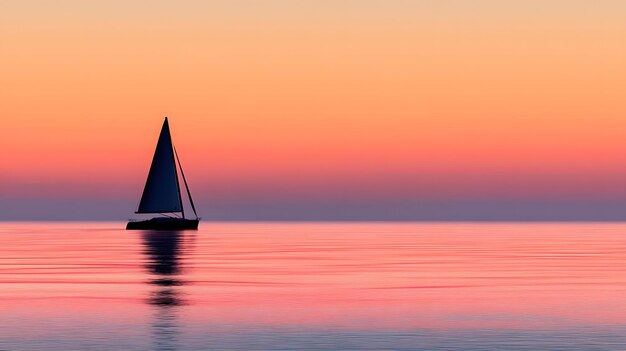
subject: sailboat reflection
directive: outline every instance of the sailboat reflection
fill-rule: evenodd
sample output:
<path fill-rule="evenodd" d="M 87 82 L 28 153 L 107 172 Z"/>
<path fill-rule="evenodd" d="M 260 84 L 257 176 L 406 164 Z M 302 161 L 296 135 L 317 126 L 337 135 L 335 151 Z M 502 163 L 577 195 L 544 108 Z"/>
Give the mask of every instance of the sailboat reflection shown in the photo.
<path fill-rule="evenodd" d="M 180 287 L 184 286 L 184 282 L 180 277 L 182 270 L 181 257 L 183 253 L 183 242 L 184 236 L 178 231 L 148 231 L 143 233 L 142 239 L 146 256 L 145 267 L 152 278 L 147 283 L 156 287 L 150 294 L 146 301 L 150 305 L 155 306 L 154 319 L 152 326 L 152 330 L 154 341 L 154 350 L 176 350 L 178 336 L 180 332 L 177 322 L 178 307 L 185 303 L 181 296 Z"/>

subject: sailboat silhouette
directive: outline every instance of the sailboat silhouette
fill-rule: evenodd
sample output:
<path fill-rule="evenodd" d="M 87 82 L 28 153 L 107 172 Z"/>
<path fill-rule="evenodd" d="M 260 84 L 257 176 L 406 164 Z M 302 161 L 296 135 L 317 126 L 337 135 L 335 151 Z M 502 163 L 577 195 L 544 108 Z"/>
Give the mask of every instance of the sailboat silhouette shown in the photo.
<path fill-rule="evenodd" d="M 173 145 L 167 117 L 165 117 L 144 189 L 136 214 L 162 214 L 162 217 L 157 217 L 147 220 L 130 220 L 125 229 L 146 229 L 169 230 L 198 229 L 199 220 L 183 170 L 177 153 Z M 194 220 L 185 218 L 177 168 L 177 164 L 183 180 L 191 207 L 195 216 Z"/>

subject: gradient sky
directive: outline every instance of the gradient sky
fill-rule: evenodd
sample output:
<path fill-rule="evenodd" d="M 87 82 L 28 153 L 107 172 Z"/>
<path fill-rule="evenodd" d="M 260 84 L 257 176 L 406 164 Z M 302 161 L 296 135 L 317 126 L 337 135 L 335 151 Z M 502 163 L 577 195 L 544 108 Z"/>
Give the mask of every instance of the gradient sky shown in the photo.
<path fill-rule="evenodd" d="M 0 219 L 126 219 L 137 207 L 163 117 L 169 115 L 174 140 L 202 217 L 212 219 L 429 219 L 626 219 L 626 2 L 617 0 L 407 1 L 396 0 L 238 1 L 25 1 L 0 1 L 0 109 L 2 116 L 0 183 Z"/>

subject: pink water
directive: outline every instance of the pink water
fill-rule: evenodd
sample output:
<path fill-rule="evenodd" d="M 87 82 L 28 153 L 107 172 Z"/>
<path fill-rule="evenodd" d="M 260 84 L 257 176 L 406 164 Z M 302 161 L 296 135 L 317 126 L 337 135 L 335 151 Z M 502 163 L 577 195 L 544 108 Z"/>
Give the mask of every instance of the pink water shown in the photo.
<path fill-rule="evenodd" d="M 125 231 L 122 223 L 86 223 L 0 223 L 0 350 L 444 350 L 626 350 L 626 224 L 611 223 L 202 223 L 198 232 L 159 232 Z"/>

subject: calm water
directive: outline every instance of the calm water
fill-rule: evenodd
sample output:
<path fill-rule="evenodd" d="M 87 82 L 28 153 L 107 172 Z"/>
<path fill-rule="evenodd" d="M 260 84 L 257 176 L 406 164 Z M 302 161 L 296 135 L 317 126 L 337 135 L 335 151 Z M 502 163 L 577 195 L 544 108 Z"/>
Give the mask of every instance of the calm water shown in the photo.
<path fill-rule="evenodd" d="M 124 231 L 122 223 L 0 223 L 0 350 L 456 350 L 626 350 L 626 224 L 514 224 L 334 223 L 202 223 L 199 232 Z"/>

